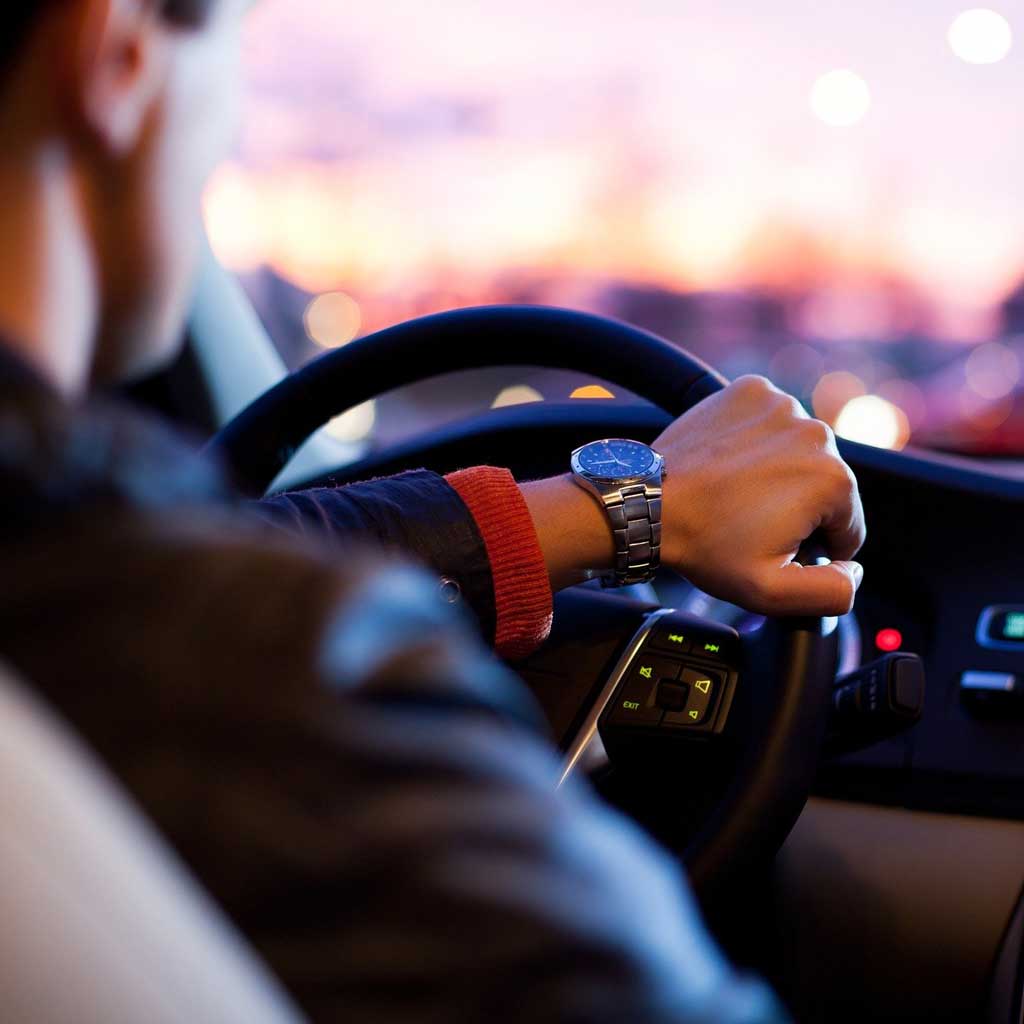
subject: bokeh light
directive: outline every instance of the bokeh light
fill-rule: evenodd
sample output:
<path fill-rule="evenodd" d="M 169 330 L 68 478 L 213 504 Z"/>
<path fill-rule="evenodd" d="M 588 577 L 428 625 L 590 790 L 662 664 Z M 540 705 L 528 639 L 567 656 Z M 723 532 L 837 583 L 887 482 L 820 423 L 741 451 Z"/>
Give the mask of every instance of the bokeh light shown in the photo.
<path fill-rule="evenodd" d="M 812 398 L 812 406 L 815 416 L 824 421 L 834 425 L 840 413 L 850 401 L 866 394 L 865 383 L 857 376 L 846 371 L 836 371 L 824 375 L 815 387 Z"/>
<path fill-rule="evenodd" d="M 368 438 L 375 426 L 377 417 L 376 400 L 370 400 L 329 421 L 324 429 L 327 434 L 336 440 L 351 443 L 362 441 Z"/>
<path fill-rule="evenodd" d="M 906 415 L 896 405 L 877 395 L 862 395 L 851 400 L 844 406 L 834 424 L 837 436 L 875 447 L 896 450 L 903 448 L 909 440 L 910 430 Z"/>
<path fill-rule="evenodd" d="M 263 200 L 259 189 L 249 178 L 244 169 L 229 162 L 218 169 L 209 182 L 203 196 L 203 210 L 206 229 L 212 250 L 220 262 L 237 272 L 248 272 L 258 267 L 266 260 L 269 241 L 264 220 L 259 214 Z"/>
<path fill-rule="evenodd" d="M 536 389 L 528 385 L 521 384 L 506 387 L 499 392 L 492 404 L 492 408 L 496 409 L 544 401 L 543 395 Z"/>
<path fill-rule="evenodd" d="M 982 65 L 998 63 L 1009 54 L 1013 40 L 1011 25 L 1001 14 L 986 8 L 975 8 L 963 12 L 956 17 L 949 29 L 948 40 L 955 55 L 967 63 Z"/>
<path fill-rule="evenodd" d="M 925 424 L 928 412 L 926 399 L 921 389 L 911 382 L 900 378 L 894 378 L 882 382 L 875 390 L 876 394 L 900 408 L 906 416 L 912 432 Z"/>
<path fill-rule="evenodd" d="M 1021 373 L 1020 361 L 1016 353 L 1006 346 L 997 342 L 979 345 L 970 355 L 965 365 L 965 375 L 968 386 L 978 395 L 987 399 L 997 399 L 1009 394 L 1020 381 Z"/>
<path fill-rule="evenodd" d="M 816 289 L 803 304 L 800 316 L 801 327 L 814 337 L 834 341 L 848 341 L 881 336 L 891 332 L 893 315 L 888 298 L 876 288 L 853 287 L 843 284 Z"/>
<path fill-rule="evenodd" d="M 593 384 L 579 387 L 573 390 L 570 395 L 570 399 L 612 399 L 615 397 L 612 392 L 602 385 Z"/>
<path fill-rule="evenodd" d="M 960 391 L 957 403 L 962 420 L 962 426 L 972 433 L 982 435 L 996 430 L 1008 420 L 1013 412 L 1014 400 L 1013 395 L 1005 395 L 994 400 L 984 398 L 968 386 Z"/>
<path fill-rule="evenodd" d="M 867 84 L 861 76 L 848 69 L 837 69 L 821 75 L 814 84 L 811 91 L 810 102 L 813 112 L 822 122 L 835 127 L 850 127 L 862 121 L 868 113 L 871 105 L 871 95 Z"/>
<path fill-rule="evenodd" d="M 319 296 L 310 303 L 304 314 L 305 329 L 310 339 L 320 346 L 327 349 L 342 347 L 357 337 L 362 326 L 362 315 L 358 303 L 350 296 L 341 292 L 333 292 Z"/>

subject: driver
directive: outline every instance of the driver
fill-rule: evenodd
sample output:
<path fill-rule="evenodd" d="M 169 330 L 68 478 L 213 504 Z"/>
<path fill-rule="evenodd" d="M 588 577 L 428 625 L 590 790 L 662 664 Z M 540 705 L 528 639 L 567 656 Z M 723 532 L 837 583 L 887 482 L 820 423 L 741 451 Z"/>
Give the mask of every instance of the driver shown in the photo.
<path fill-rule="evenodd" d="M 250 0 L 39 0 L 5 7 L 0 17 L 0 230 L 7 258 L 0 263 L 0 654 L 75 725 L 124 783 L 313 1019 L 363 1021 L 522 1019 L 562 1021 L 769 1021 L 779 1013 L 766 989 L 732 972 L 705 934 L 677 865 L 578 784 L 555 790 L 559 766 L 528 693 L 466 629 L 470 620 L 505 658 L 524 657 L 544 639 L 551 619 L 551 592 L 596 573 L 636 579 L 653 565 L 624 565 L 605 507 L 568 475 L 519 486 L 505 470 L 478 466 L 444 478 L 422 471 L 340 489 L 299 493 L 248 505 L 164 426 L 94 394 L 172 358 L 182 335 L 198 252 L 200 189 L 230 143 L 238 105 L 240 24 Z M 766 614 L 841 614 L 850 609 L 863 572 L 852 559 L 865 537 L 856 483 L 828 429 L 762 378 L 743 378 L 676 421 L 654 445 L 665 461 L 660 560 L 711 593 Z M 834 562 L 800 567 L 796 551 L 817 529 Z"/>

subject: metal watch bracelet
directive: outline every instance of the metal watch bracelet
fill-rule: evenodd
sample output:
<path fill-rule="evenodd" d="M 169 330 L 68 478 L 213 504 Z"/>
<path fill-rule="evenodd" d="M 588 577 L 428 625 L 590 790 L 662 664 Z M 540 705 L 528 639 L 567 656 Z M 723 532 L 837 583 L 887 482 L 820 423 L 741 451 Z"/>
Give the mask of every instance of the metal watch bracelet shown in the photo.
<path fill-rule="evenodd" d="M 660 564 L 660 555 L 662 523 L 662 489 L 641 483 L 623 487 L 602 497 L 613 532 L 615 550 L 613 571 L 601 581 L 607 586 L 626 586 L 651 581 Z"/>

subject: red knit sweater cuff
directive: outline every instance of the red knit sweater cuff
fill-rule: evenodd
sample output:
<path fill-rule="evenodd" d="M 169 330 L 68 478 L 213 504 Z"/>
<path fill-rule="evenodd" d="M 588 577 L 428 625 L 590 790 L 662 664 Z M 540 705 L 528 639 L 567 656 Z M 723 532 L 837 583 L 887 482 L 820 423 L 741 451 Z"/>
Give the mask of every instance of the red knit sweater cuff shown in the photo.
<path fill-rule="evenodd" d="M 511 660 L 522 659 L 534 651 L 549 635 L 552 618 L 552 593 L 547 569 L 529 510 L 518 486 L 508 470 L 490 467 L 476 467 L 451 474 L 445 477 L 471 512 L 484 542 L 492 571 L 496 617 L 495 649 L 501 657 Z"/>

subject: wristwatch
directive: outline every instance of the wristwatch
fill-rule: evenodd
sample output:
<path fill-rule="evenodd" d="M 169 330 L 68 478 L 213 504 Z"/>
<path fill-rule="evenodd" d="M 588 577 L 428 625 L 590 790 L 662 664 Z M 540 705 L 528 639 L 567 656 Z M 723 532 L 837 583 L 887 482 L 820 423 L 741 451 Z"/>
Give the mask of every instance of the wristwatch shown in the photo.
<path fill-rule="evenodd" d="M 613 570 L 602 578 L 602 585 L 616 587 L 648 582 L 659 568 L 661 542 L 663 457 L 647 445 L 629 439 L 604 439 L 587 444 L 572 452 L 571 467 L 574 481 L 601 501 L 608 517 L 615 542 L 615 558 Z"/>

